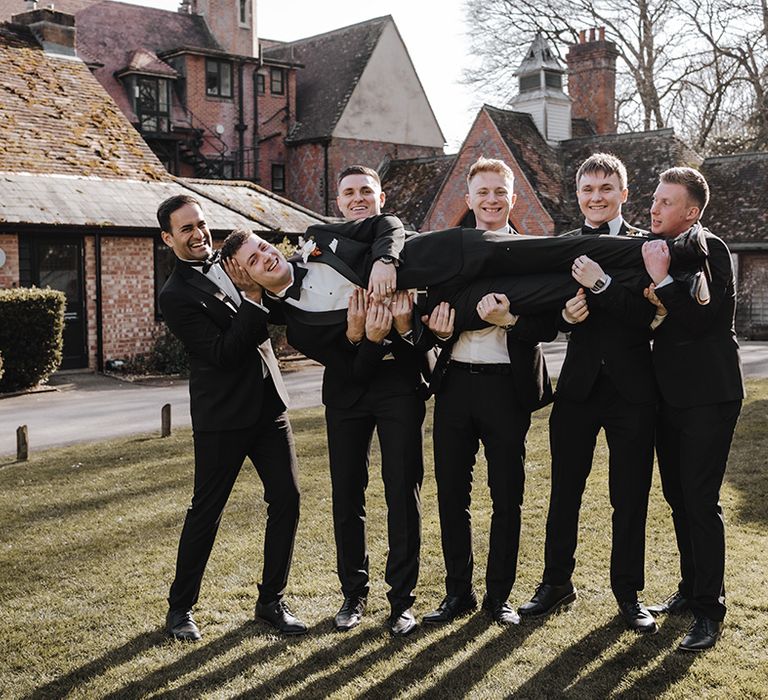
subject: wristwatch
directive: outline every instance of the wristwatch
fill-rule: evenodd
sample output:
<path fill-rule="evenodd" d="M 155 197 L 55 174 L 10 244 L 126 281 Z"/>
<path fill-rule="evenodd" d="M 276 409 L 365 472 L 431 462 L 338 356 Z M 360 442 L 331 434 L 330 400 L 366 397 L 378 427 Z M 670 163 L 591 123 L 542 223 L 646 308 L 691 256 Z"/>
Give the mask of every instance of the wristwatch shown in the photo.
<path fill-rule="evenodd" d="M 395 266 L 396 267 L 398 266 L 398 262 L 394 257 L 387 255 L 383 256 L 377 259 L 385 264 L 391 264 Z"/>
<path fill-rule="evenodd" d="M 606 285 L 608 280 L 607 276 L 602 276 L 604 277 L 599 278 L 591 288 L 592 293 L 597 293 L 601 291 Z"/>

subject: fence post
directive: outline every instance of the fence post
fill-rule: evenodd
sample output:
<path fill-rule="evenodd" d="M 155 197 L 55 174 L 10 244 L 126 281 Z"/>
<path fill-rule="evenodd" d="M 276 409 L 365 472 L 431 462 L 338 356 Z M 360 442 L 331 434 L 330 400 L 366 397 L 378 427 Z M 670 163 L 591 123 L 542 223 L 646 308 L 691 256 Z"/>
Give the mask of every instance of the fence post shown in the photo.
<path fill-rule="evenodd" d="M 26 425 L 18 426 L 16 433 L 17 443 L 17 461 L 27 461 L 28 457 L 28 450 L 29 446 L 28 441 L 28 429 Z"/>
<path fill-rule="evenodd" d="M 171 435 L 171 404 L 168 403 L 162 406 L 161 413 L 161 437 L 167 437 Z"/>

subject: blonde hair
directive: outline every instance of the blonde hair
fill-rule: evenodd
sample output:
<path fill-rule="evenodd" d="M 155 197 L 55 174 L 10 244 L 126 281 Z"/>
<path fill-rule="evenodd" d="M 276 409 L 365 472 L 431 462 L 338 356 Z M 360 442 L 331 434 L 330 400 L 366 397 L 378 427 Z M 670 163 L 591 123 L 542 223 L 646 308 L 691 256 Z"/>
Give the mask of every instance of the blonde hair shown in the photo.
<path fill-rule="evenodd" d="M 511 191 L 514 185 L 514 174 L 510 167 L 503 161 L 498 159 L 489 159 L 481 156 L 470 167 L 467 177 L 467 186 L 471 182 L 472 178 L 476 175 L 483 172 L 494 172 L 502 176 L 509 181 Z"/>

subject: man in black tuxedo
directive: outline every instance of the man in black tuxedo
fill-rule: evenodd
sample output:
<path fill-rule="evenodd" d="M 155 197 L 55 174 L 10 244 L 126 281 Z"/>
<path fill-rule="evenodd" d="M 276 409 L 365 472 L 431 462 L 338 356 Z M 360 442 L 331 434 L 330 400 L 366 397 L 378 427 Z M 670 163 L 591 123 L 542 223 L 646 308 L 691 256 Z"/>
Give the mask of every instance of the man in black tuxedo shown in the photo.
<path fill-rule="evenodd" d="M 636 595 L 644 588 L 645 521 L 652 474 L 656 391 L 651 359 L 650 334 L 656 308 L 640 295 L 613 281 L 595 261 L 580 255 L 573 263 L 573 278 L 583 286 L 578 301 L 563 311 L 560 328 L 571 335 L 560 375 L 550 420 L 550 440 L 552 464 L 551 494 L 547 521 L 544 576 L 532 599 L 520 607 L 520 614 L 537 618 L 575 600 L 577 593 L 571 578 L 574 570 L 580 505 L 591 467 L 597 435 L 604 428 L 609 450 L 609 488 L 612 507 L 611 588 L 627 627 L 638 632 L 656 632 L 656 622 Z M 646 234 L 628 226 L 620 213 L 627 196 L 626 170 L 621 160 L 609 154 L 597 153 L 586 160 L 577 171 L 576 180 L 578 201 L 586 222 L 582 228 L 564 235 L 575 237 Z"/>
<path fill-rule="evenodd" d="M 520 618 L 507 601 L 516 576 L 524 485 L 525 440 L 531 421 L 531 412 L 549 403 L 553 394 L 539 340 L 553 340 L 558 330 L 550 315 L 522 316 L 510 313 L 508 296 L 489 292 L 477 303 L 477 314 L 486 323 L 484 328 L 455 333 L 443 344 L 430 385 L 435 393 L 434 426 L 434 451 L 443 554 L 446 570 L 446 595 L 436 610 L 424 616 L 424 623 L 446 623 L 478 607 L 472 585 L 473 561 L 470 506 L 474 464 L 481 441 L 484 447 L 492 505 L 490 538 L 482 606 L 495 622 L 502 625 L 519 624 Z M 477 229 L 512 237 L 517 235 L 507 221 L 515 201 L 513 172 L 503 161 L 481 158 L 472 165 L 467 176 L 467 205 L 475 215 Z"/>
<path fill-rule="evenodd" d="M 393 293 L 402 229 L 398 222 L 391 229 L 384 226 L 375 239 L 340 235 L 321 247 L 306 246 L 303 260 L 299 255 L 286 267 L 277 264 L 266 254 L 267 266 L 251 275 L 267 288 L 275 321 L 285 321 L 289 344 L 325 366 L 322 390 L 326 419 L 338 574 L 344 599 L 333 623 L 337 631 L 349 631 L 361 622 L 370 590 L 365 501 L 371 441 L 376 430 L 381 448 L 381 470 L 387 506 L 388 553 L 385 574 L 391 611 L 386 624 L 393 635 L 405 636 L 417 628 L 412 608 L 419 567 L 421 532 L 420 490 L 423 477 L 422 426 L 425 413 L 426 385 L 422 384 L 420 372 L 423 354 L 414 342 L 412 297 L 405 291 L 397 292 L 389 306 L 377 300 Z M 342 214 L 351 223 L 379 215 L 385 199 L 377 173 L 363 166 L 352 166 L 339 174 L 337 203 Z M 245 268 L 249 257 L 263 253 L 255 238 L 246 233 L 236 254 Z M 224 255 L 228 255 L 238 237 L 234 234 L 224 244 Z M 375 300 L 365 292 L 366 285 L 374 292 Z"/>
<path fill-rule="evenodd" d="M 160 294 L 159 301 L 167 327 L 182 341 L 190 357 L 190 400 L 195 458 L 194 491 L 181 534 L 174 580 L 170 590 L 166 628 L 176 639 L 195 641 L 201 636 L 191 612 L 198 599 L 202 578 L 228 497 L 246 456 L 250 458 L 262 479 L 267 510 L 262 579 L 255 614 L 285 634 L 303 634 L 307 626 L 293 615 L 282 598 L 288 577 L 299 514 L 299 493 L 293 438 L 285 410 L 288 399 L 270 343 L 266 323 L 268 312 L 261 304 L 261 288 L 252 284 L 241 295 L 220 265 L 211 261 L 212 239 L 197 199 L 179 194 L 162 202 L 157 213 L 163 239 L 177 257 L 174 269 Z"/>
<path fill-rule="evenodd" d="M 738 345 L 734 331 L 735 299 L 734 273 L 730 253 L 724 242 L 698 223 L 709 199 L 709 188 L 702 174 L 690 168 L 672 168 L 661 174 L 650 211 L 652 233 L 668 240 L 690 229 L 698 229 L 706 236 L 711 299 L 704 307 L 691 301 L 685 285 L 669 276 L 669 254 L 663 240 L 648 242 L 643 249 L 647 269 L 655 284 L 648 294 L 668 313 L 654 333 L 653 362 L 661 395 L 656 448 L 664 495 L 671 508 L 680 559 L 681 579 L 677 589 L 663 604 L 650 608 L 655 612 L 678 613 L 691 610 L 695 620 L 678 648 L 687 651 L 701 651 L 717 644 L 726 611 L 724 582 L 725 552 L 724 526 L 719 496 L 732 439 L 744 395 L 744 388 Z"/>

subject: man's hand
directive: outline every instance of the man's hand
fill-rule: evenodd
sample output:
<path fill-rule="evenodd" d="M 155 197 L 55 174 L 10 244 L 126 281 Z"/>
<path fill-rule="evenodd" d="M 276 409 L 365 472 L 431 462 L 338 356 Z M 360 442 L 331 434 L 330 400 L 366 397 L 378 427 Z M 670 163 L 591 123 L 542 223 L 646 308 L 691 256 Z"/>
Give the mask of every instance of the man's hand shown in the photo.
<path fill-rule="evenodd" d="M 361 288 L 356 288 L 350 298 L 347 313 L 347 326 L 346 335 L 349 341 L 354 344 L 361 342 L 365 334 L 367 306 L 367 291 Z"/>
<path fill-rule="evenodd" d="M 562 312 L 563 318 L 570 324 L 574 325 L 582 322 L 588 317 L 589 313 L 585 289 L 579 289 L 576 295 L 567 301 Z"/>
<path fill-rule="evenodd" d="M 397 271 L 394 264 L 389 264 L 378 260 L 373 263 L 369 279 L 368 290 L 373 297 L 373 301 L 382 302 L 390 299 L 396 288 L 397 275 Z"/>
<path fill-rule="evenodd" d="M 583 286 L 591 289 L 599 279 L 603 277 L 605 273 L 599 264 L 591 259 L 587 255 L 582 255 L 575 259 L 572 268 L 572 277 Z"/>
<path fill-rule="evenodd" d="M 506 295 L 497 293 L 489 293 L 480 300 L 477 305 L 477 312 L 481 319 L 495 326 L 504 326 L 513 325 L 518 321 L 518 316 L 509 312 L 510 304 Z"/>
<path fill-rule="evenodd" d="M 225 271 L 232 281 L 245 295 L 248 299 L 257 303 L 261 303 L 262 299 L 263 288 L 251 277 L 245 269 L 240 266 L 234 258 L 222 258 L 221 264 Z"/>
<path fill-rule="evenodd" d="M 399 335 L 404 335 L 412 330 L 413 299 L 411 293 L 405 290 L 399 290 L 394 293 L 389 309 L 393 317 L 393 323 L 395 328 Z"/>
<path fill-rule="evenodd" d="M 384 304 L 371 301 L 368 306 L 365 325 L 365 335 L 372 343 L 381 344 L 390 332 L 392 325 L 392 315 L 388 308 Z"/>
<path fill-rule="evenodd" d="M 646 270 L 656 286 L 666 278 L 669 272 L 670 261 L 669 250 L 665 241 L 661 240 L 646 241 L 642 247 L 642 254 Z"/>
<path fill-rule="evenodd" d="M 644 295 L 646 299 L 657 307 L 656 316 L 664 316 L 668 313 L 666 308 L 658 297 L 655 292 L 656 285 L 652 283 L 649 287 L 644 290 Z"/>
<path fill-rule="evenodd" d="M 455 309 L 451 308 L 449 303 L 444 301 L 439 304 L 435 307 L 430 315 L 423 315 L 421 318 L 422 322 L 426 325 L 433 334 L 442 340 L 449 338 L 454 332 Z"/>

